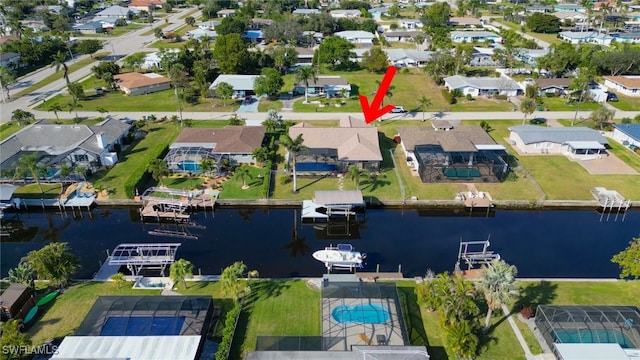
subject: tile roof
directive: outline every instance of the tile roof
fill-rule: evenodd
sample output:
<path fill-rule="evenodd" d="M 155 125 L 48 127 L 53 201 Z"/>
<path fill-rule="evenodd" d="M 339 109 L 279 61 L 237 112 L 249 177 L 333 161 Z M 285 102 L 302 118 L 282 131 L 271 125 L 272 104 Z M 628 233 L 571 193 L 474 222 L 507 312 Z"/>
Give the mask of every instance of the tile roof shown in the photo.
<path fill-rule="evenodd" d="M 524 144 L 530 144 L 540 142 L 550 142 L 562 144 L 571 141 L 596 141 L 603 145 L 609 143 L 598 131 L 585 127 L 546 127 L 531 125 L 519 125 L 509 128 L 509 130 L 518 134 Z"/>
<path fill-rule="evenodd" d="M 440 145 L 444 151 L 451 152 L 477 152 L 476 145 L 493 145 L 497 143 L 479 126 L 457 126 L 447 131 L 437 130 L 433 127 L 423 126 L 409 126 L 407 127 L 398 127 L 398 132 L 402 142 L 407 150 L 412 151 L 419 145 Z"/>
<path fill-rule="evenodd" d="M 334 128 L 320 127 L 316 127 L 303 123 L 289 127 L 289 134 L 293 139 L 302 134 L 303 140 L 303 144 L 311 149 L 337 149 L 338 160 L 347 161 L 382 161 L 382 155 L 380 149 L 377 129 L 374 127 L 338 127 Z"/>
<path fill-rule="evenodd" d="M 131 1 L 128 5 L 128 7 L 135 7 L 142 6 L 149 7 L 153 5 L 157 7 L 159 7 L 163 6 L 164 2 L 165 1 L 159 0 L 131 0 Z"/>
<path fill-rule="evenodd" d="M 141 73 L 132 72 L 130 73 L 126 73 L 115 75 L 114 78 L 116 81 L 117 85 L 123 88 L 131 89 L 143 87 L 151 85 L 158 84 L 168 83 L 171 81 L 169 79 L 161 75 L 154 73 L 141 74 Z"/>
<path fill-rule="evenodd" d="M 615 83 L 628 89 L 640 89 L 640 75 L 635 76 L 604 76 L 604 79 Z"/>
<path fill-rule="evenodd" d="M 212 153 L 250 153 L 255 149 L 261 146 L 266 129 L 262 126 L 227 126 L 223 128 L 185 128 L 171 146 L 171 148 L 176 148 L 188 146 L 202 146 L 212 148 Z"/>

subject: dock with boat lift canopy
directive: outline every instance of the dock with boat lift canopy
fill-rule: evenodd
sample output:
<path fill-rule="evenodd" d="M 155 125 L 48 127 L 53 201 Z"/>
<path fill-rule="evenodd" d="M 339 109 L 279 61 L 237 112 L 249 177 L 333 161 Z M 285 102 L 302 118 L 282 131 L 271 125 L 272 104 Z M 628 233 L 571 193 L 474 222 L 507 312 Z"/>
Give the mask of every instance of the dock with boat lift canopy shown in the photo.
<path fill-rule="evenodd" d="M 339 190 L 335 191 L 325 190 L 315 192 L 313 200 L 303 200 L 303 205 L 301 217 L 303 221 L 308 221 L 315 222 L 320 221 L 324 222 L 331 218 L 349 218 L 357 216 L 357 210 L 365 208 L 365 203 L 361 191 L 357 190 Z"/>

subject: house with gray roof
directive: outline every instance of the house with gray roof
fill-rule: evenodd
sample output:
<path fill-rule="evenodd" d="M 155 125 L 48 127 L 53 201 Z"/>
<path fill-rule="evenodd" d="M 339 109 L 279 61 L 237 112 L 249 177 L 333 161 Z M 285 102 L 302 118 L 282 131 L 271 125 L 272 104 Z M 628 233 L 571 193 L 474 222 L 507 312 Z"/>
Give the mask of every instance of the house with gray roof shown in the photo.
<path fill-rule="evenodd" d="M 217 33 L 213 30 L 208 30 L 199 28 L 193 30 L 187 31 L 187 37 L 191 39 L 191 38 L 199 40 L 205 39 L 203 38 L 207 37 L 209 42 L 214 41 L 215 41 L 217 37 Z"/>
<path fill-rule="evenodd" d="M 397 67 L 420 67 L 425 66 L 427 62 L 431 59 L 433 52 L 429 51 L 422 51 L 407 49 L 384 49 L 389 59 L 390 63 Z"/>
<path fill-rule="evenodd" d="M 521 154 L 554 154 L 577 155 L 598 155 L 606 151 L 605 146 L 609 144 L 606 138 L 597 131 L 586 127 L 547 127 L 532 125 L 520 125 L 509 128 L 511 145 L 517 149 Z"/>
<path fill-rule="evenodd" d="M 602 45 L 610 45 L 614 38 L 607 34 L 601 34 L 595 31 L 576 32 L 572 31 L 563 31 L 558 33 L 559 38 L 572 44 L 592 43 Z"/>
<path fill-rule="evenodd" d="M 350 97 L 351 86 L 346 79 L 339 76 L 319 76 L 315 79 L 311 79 L 308 83 L 307 95 L 312 96 L 322 96 L 328 98 L 341 96 L 346 97 Z M 305 83 L 294 83 L 293 94 L 305 94 Z"/>
<path fill-rule="evenodd" d="M 398 127 L 398 135 L 401 147 L 405 155 L 407 165 L 412 172 L 420 176 L 422 182 L 427 183 L 482 181 L 483 182 L 499 182 L 503 180 L 508 170 L 508 166 L 505 160 L 507 153 L 505 147 L 496 143 L 481 126 L 454 126 L 447 122 L 434 120 L 431 126 L 416 126 Z"/>
<path fill-rule="evenodd" d="M 308 16 L 314 14 L 319 14 L 322 12 L 318 9 L 305 9 L 301 8 L 299 9 L 295 9 L 292 13 L 293 15 L 304 16 Z"/>
<path fill-rule="evenodd" d="M 215 90 L 219 84 L 223 82 L 227 83 L 233 87 L 234 92 L 232 98 L 243 98 L 249 95 L 254 95 L 254 84 L 259 75 L 248 75 L 226 74 L 220 74 L 214 81 L 210 86 L 209 90 L 215 93 Z"/>
<path fill-rule="evenodd" d="M 20 56 L 18 53 L 10 52 L 4 52 L 0 53 L 0 66 L 9 67 L 14 67 L 19 65 L 20 61 Z"/>
<path fill-rule="evenodd" d="M 377 129 L 371 126 L 366 125 L 363 119 L 346 116 L 341 118 L 339 127 L 317 127 L 304 123 L 297 124 L 289 128 L 289 136 L 294 139 L 302 134 L 303 144 L 309 149 L 296 154 L 296 170 L 303 173 L 330 172 L 339 172 L 346 171 L 351 164 L 361 169 L 378 171 L 382 158 Z M 287 159 L 290 160 L 291 155 L 287 153 Z"/>
<path fill-rule="evenodd" d="M 387 41 L 399 42 L 414 42 L 417 37 L 421 37 L 424 39 L 428 35 L 421 31 L 388 31 L 383 34 Z"/>
<path fill-rule="evenodd" d="M 101 23 L 97 21 L 93 22 L 91 22 L 84 24 L 74 25 L 73 30 L 78 32 L 82 34 L 94 34 L 101 33 L 105 31 L 105 29 Z"/>
<path fill-rule="evenodd" d="M 463 31 L 459 30 L 455 30 L 450 33 L 451 40 L 455 43 L 461 43 L 484 42 L 488 41 L 494 43 L 501 43 L 503 39 L 498 35 L 490 31 L 472 30 Z"/>
<path fill-rule="evenodd" d="M 533 68 L 537 68 L 537 63 L 538 59 L 544 56 L 549 53 L 549 49 L 531 49 L 519 48 L 515 55 L 516 59 L 523 62 L 527 64 Z"/>
<path fill-rule="evenodd" d="M 374 20 L 380 20 L 382 15 L 386 15 L 390 8 L 391 7 L 386 6 L 383 6 L 379 7 L 375 7 L 368 10 Z"/>
<path fill-rule="evenodd" d="M 445 88 L 449 91 L 460 89 L 465 97 L 468 93 L 472 96 L 486 96 L 497 95 L 516 96 L 522 92 L 522 90 L 518 83 L 506 76 L 494 77 L 468 77 L 457 75 L 444 78 Z"/>
<path fill-rule="evenodd" d="M 623 145 L 628 146 L 634 145 L 635 146 L 640 147 L 640 124 L 614 124 L 614 130 L 612 136 L 613 139 L 617 141 Z"/>
<path fill-rule="evenodd" d="M 90 171 L 95 171 L 101 166 L 112 166 L 118 161 L 117 151 L 123 140 L 128 135 L 131 125 L 124 122 L 111 118 L 95 125 L 58 125 L 42 120 L 26 127 L 4 140 L 0 144 L 0 168 L 5 169 L 11 169 L 19 158 L 24 155 L 36 155 L 38 164 L 49 168 L 48 177 L 52 177 L 63 164 L 67 164 L 73 167 L 81 166 Z"/>
<path fill-rule="evenodd" d="M 476 18 L 472 17 L 451 17 L 448 22 L 449 27 L 450 26 L 459 27 L 480 27 L 482 24 L 480 20 Z"/>
<path fill-rule="evenodd" d="M 332 10 L 328 13 L 335 19 L 344 18 L 358 18 L 362 16 L 362 12 L 359 10 L 343 9 L 340 9 L 336 10 Z"/>
<path fill-rule="evenodd" d="M 374 37 L 375 37 L 373 33 L 368 32 L 359 30 L 350 30 L 344 31 L 334 33 L 334 35 L 342 38 L 354 44 L 361 44 L 366 47 L 367 46 L 371 46 L 373 42 Z"/>
<path fill-rule="evenodd" d="M 110 17 L 127 18 L 131 14 L 138 14 L 139 10 L 132 8 L 128 8 L 117 5 L 112 5 L 99 12 L 94 15 L 97 17 Z"/>
<path fill-rule="evenodd" d="M 494 48 L 490 47 L 474 47 L 470 58 L 468 64 L 470 66 L 496 67 L 501 65 L 500 61 L 494 58 Z"/>

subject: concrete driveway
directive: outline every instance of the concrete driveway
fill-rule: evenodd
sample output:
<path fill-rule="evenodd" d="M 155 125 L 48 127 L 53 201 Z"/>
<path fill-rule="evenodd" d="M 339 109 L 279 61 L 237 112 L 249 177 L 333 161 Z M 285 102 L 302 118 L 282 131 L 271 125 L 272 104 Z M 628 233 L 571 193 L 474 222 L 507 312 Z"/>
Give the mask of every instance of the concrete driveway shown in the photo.
<path fill-rule="evenodd" d="M 244 101 L 241 104 L 237 111 L 238 112 L 258 112 L 258 106 L 260 98 L 252 96 L 250 102 Z"/>

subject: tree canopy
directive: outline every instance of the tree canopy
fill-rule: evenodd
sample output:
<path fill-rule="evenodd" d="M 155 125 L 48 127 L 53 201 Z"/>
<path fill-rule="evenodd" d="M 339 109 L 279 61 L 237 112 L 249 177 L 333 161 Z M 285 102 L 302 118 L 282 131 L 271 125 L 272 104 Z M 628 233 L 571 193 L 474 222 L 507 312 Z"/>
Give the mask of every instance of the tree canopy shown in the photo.
<path fill-rule="evenodd" d="M 246 45 L 240 34 L 219 35 L 216 40 L 216 44 L 214 48 L 213 56 L 216 61 L 221 72 L 227 74 L 235 74 L 242 73 L 245 69 L 245 65 L 249 56 Z"/>
<path fill-rule="evenodd" d="M 443 28 L 447 27 L 449 22 L 451 9 L 449 4 L 445 2 L 436 2 L 427 9 L 424 14 L 421 18 L 421 20 L 425 27 L 429 32 L 435 28 Z"/>
<path fill-rule="evenodd" d="M 559 33 L 560 29 L 561 22 L 559 18 L 555 16 L 550 14 L 540 13 L 534 13 L 527 18 L 526 24 L 529 29 L 534 32 L 539 33 Z"/>
<path fill-rule="evenodd" d="M 371 72 L 378 72 L 376 73 L 384 72 L 388 68 L 389 64 L 386 53 L 382 49 L 378 47 L 373 47 L 368 51 L 364 53 L 363 58 L 360 63 L 361 66 L 365 68 Z"/>
<path fill-rule="evenodd" d="M 255 80 L 254 87 L 254 92 L 259 95 L 266 94 L 272 98 L 277 96 L 284 85 L 284 81 L 279 71 L 273 68 L 263 68 L 260 76 Z"/>
<path fill-rule="evenodd" d="M 626 278 L 640 279 L 640 237 L 632 239 L 630 242 L 628 247 L 619 253 L 613 256 L 611 260 L 614 263 L 618 264 L 621 270 L 619 277 L 623 279 Z"/>
<path fill-rule="evenodd" d="M 329 36 L 324 39 L 316 53 L 316 55 L 321 63 L 328 64 L 335 69 L 349 67 L 351 64 L 351 58 L 353 53 L 350 50 L 354 48 L 354 44 L 345 39 L 335 36 Z"/>
<path fill-rule="evenodd" d="M 98 40 L 93 39 L 89 39 L 87 40 L 83 40 L 77 45 L 76 50 L 81 53 L 90 55 L 92 58 L 94 53 L 103 48 L 102 42 Z"/>
<path fill-rule="evenodd" d="M 76 256 L 71 253 L 67 242 L 51 243 L 38 250 L 31 251 L 21 260 L 28 263 L 36 272 L 38 279 L 45 280 L 50 280 L 56 286 L 65 286 L 68 282 L 72 274 L 80 268 L 79 262 Z"/>

